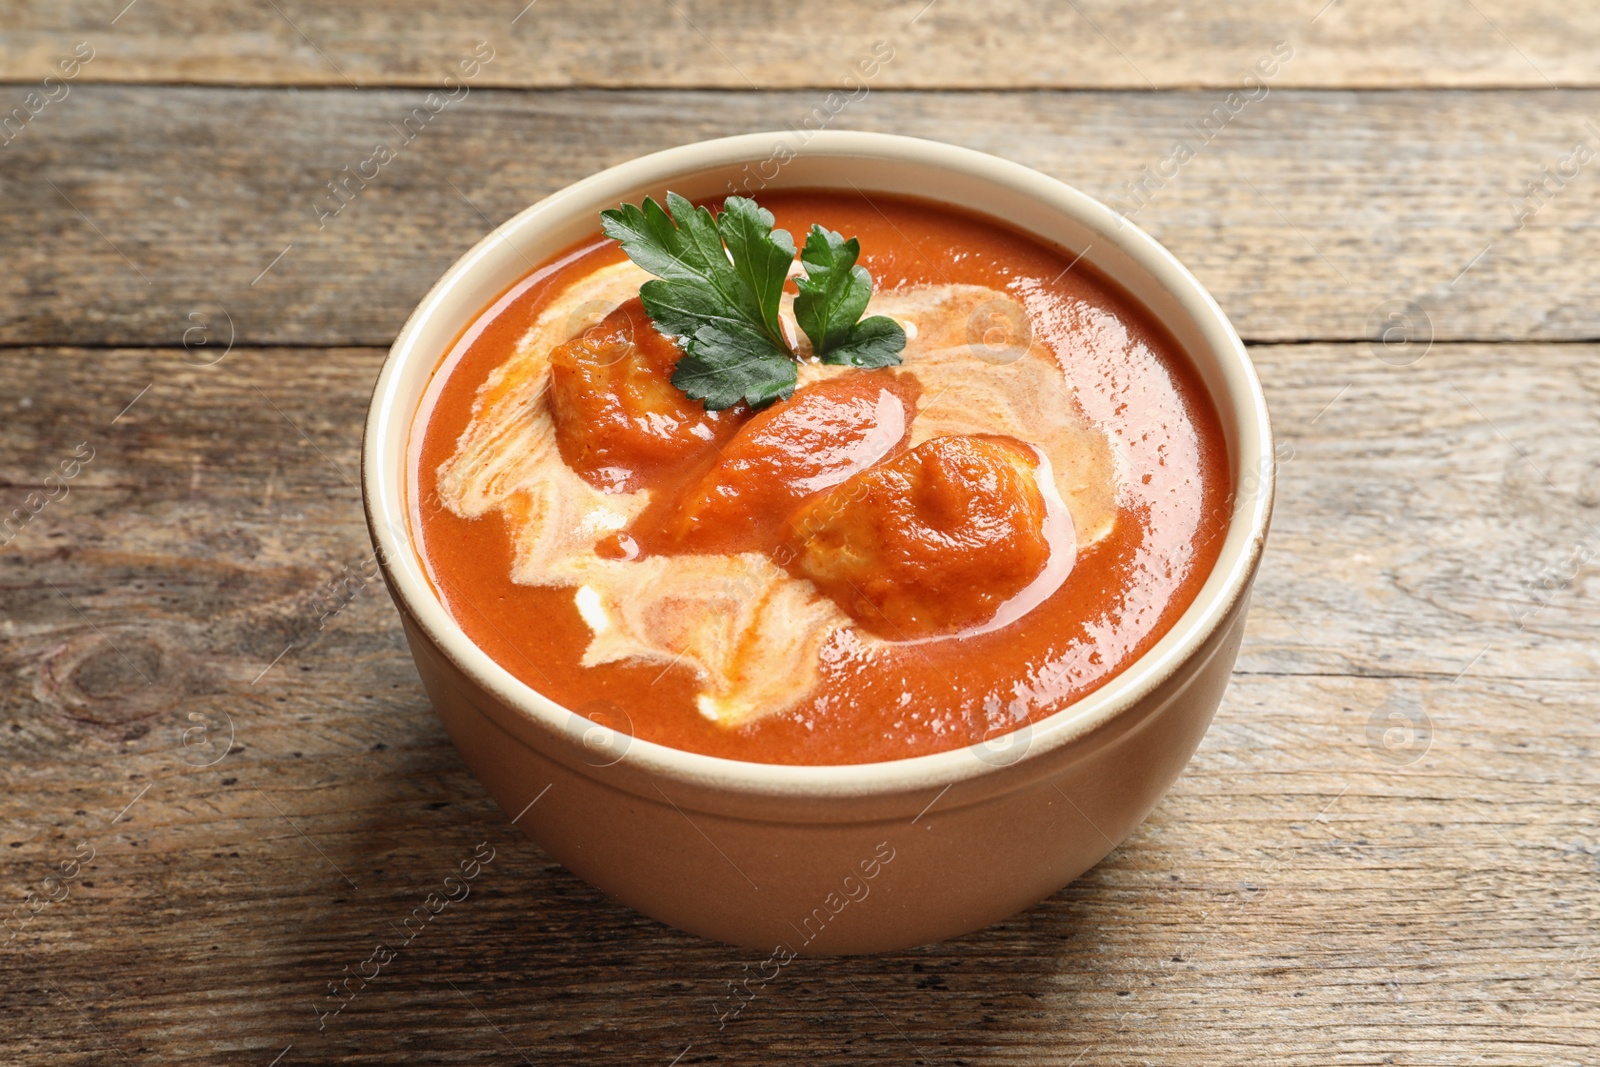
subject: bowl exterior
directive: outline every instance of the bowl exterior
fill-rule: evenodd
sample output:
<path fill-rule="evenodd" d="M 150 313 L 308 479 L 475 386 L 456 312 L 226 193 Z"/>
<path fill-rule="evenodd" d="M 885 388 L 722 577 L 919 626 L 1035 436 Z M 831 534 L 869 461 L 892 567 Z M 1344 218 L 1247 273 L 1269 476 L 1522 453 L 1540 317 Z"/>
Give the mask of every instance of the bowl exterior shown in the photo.
<path fill-rule="evenodd" d="M 976 800 L 960 785 L 908 796 L 897 809 L 863 810 L 861 820 L 843 819 L 812 797 L 786 797 L 756 819 L 736 814 L 745 799 L 736 792 L 685 791 L 679 782 L 594 764 L 595 754 L 570 752 L 458 668 L 399 604 L 413 655 L 433 704 L 468 766 L 499 804 L 549 855 L 583 879 L 636 910 L 682 930 L 765 953 L 858 954 L 901 949 L 983 929 L 1054 894 L 1102 859 L 1143 821 L 1191 758 L 1221 701 L 1241 642 L 1247 598 L 1241 598 L 1223 626 L 1162 685 L 1101 730 L 1037 765 L 1019 759 L 999 766 Z"/>

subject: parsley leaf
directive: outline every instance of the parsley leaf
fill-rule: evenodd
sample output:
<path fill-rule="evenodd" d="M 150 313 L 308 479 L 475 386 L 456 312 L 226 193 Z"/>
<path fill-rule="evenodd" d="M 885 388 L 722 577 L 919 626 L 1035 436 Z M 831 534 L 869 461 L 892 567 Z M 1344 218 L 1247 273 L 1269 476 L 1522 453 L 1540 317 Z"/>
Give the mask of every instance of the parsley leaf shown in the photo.
<path fill-rule="evenodd" d="M 670 381 L 690 397 L 702 400 L 707 411 L 731 407 L 743 400 L 753 409 L 759 409 L 776 400 L 786 399 L 793 393 L 797 380 L 797 364 L 788 354 L 772 349 L 766 338 L 751 327 L 740 323 L 716 323 L 699 328 L 675 367 Z"/>
<path fill-rule="evenodd" d="M 795 281 L 799 292 L 794 304 L 795 320 L 811 341 L 816 357 L 823 363 L 873 368 L 898 365 L 907 340 L 903 328 L 891 318 L 879 315 L 858 322 L 870 299 L 873 284 L 870 273 L 856 263 L 860 253 L 859 241 L 813 224 L 800 257 L 808 275 Z"/>
<path fill-rule="evenodd" d="M 673 372 L 672 382 L 692 398 L 702 400 L 709 411 L 730 407 L 742 400 L 755 409 L 792 394 L 797 378 L 797 368 L 778 316 L 779 301 L 796 250 L 788 231 L 774 229 L 774 216 L 747 198 L 728 197 L 719 216 L 669 191 L 665 209 L 648 197 L 641 207 L 627 204 L 601 213 L 603 233 L 619 242 L 632 261 L 656 277 L 639 289 L 644 308 L 661 332 L 679 338 L 685 353 Z"/>

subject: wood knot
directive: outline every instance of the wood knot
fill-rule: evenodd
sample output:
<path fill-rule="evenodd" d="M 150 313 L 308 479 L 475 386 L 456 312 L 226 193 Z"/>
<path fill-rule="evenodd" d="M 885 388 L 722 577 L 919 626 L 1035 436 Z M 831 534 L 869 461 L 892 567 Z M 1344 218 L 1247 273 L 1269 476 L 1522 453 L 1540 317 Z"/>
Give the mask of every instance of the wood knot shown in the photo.
<path fill-rule="evenodd" d="M 185 697 L 187 673 L 177 652 L 140 635 L 95 633 L 74 638 L 50 650 L 40 668 L 36 697 L 44 704 L 58 708 L 70 718 L 100 726 L 118 728 L 159 715 L 179 703 Z"/>

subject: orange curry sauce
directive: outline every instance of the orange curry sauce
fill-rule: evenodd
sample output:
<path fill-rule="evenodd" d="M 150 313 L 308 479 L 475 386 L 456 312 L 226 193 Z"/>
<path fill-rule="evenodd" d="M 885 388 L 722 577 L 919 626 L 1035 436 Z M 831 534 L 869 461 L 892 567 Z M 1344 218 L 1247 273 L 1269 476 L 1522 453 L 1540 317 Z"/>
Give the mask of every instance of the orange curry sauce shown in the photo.
<path fill-rule="evenodd" d="M 586 669 L 579 664 L 591 632 L 576 610 L 572 588 L 521 586 L 510 581 L 513 556 L 505 521 L 497 512 L 468 521 L 443 508 L 437 494 L 437 472 L 470 422 L 475 393 L 543 308 L 572 280 L 625 257 L 617 244 L 597 236 L 529 274 L 480 315 L 439 366 L 418 414 L 411 442 L 412 508 L 427 570 L 448 609 L 473 641 L 515 676 L 568 708 L 581 709 L 611 703 L 627 711 L 634 736 L 686 750 L 762 763 L 843 764 L 903 758 L 966 746 L 1050 714 L 1105 684 L 1162 635 L 1192 601 L 1216 559 L 1229 514 L 1231 491 L 1221 424 L 1194 370 L 1178 346 L 1143 307 L 1085 263 L 997 223 L 929 202 L 841 193 L 781 192 L 758 198 L 799 241 L 813 221 L 858 239 L 877 292 L 916 284 L 971 283 L 1030 297 L 1033 336 L 1054 349 L 1086 418 L 1108 433 L 1121 456 L 1117 522 L 1109 537 L 1081 551 L 1062 587 L 1011 625 L 975 636 L 881 646 L 877 654 L 825 657 L 820 682 L 808 701 L 735 729 L 711 722 L 697 711 L 695 677 L 687 667 L 625 661 Z"/>

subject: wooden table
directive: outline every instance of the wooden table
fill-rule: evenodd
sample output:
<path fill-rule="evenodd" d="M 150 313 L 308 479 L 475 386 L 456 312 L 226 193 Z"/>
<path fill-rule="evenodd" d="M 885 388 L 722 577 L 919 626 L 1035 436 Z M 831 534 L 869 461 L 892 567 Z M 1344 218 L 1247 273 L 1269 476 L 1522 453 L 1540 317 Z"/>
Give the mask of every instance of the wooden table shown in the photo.
<path fill-rule="evenodd" d="M 5 141 L 0 152 L 0 519 L 0 666 L 3 888 L 14 934 L 0 953 L 0 1027 L 7 1063 L 738 1063 L 1491 1065 L 1600 1063 L 1600 645 L 1600 64 L 1600 9 L 1553 0 L 1247 0 L 1232 5 L 821 0 L 812 5 L 609 0 L 400 0 L 319 8 L 305 1 L 11 0 L 0 25 Z M 887 957 L 803 961 L 723 1029 L 712 1005 L 757 957 L 677 933 L 603 898 L 524 841 L 464 768 L 425 701 L 386 594 L 360 577 L 369 554 L 356 481 L 361 415 L 386 346 L 429 284 L 490 226 L 568 182 L 643 152 L 716 135 L 799 125 L 820 110 L 827 124 L 951 140 L 1020 161 L 1126 207 L 1200 276 L 1250 343 L 1286 445 L 1277 515 L 1234 685 L 1187 773 L 1146 824 L 1100 866 L 1047 902 L 984 933 Z M 443 912 L 336 1017 L 324 998 L 482 841 L 495 853 L 469 898 Z M 339 211 L 327 184 L 358 168 L 422 106 L 429 118 Z M 493 57 L 436 113 L 426 99 L 461 62 L 483 47 Z M 893 57 L 841 108 L 846 75 L 881 40 Z M 1280 41 L 1293 51 L 1271 77 L 1244 78 Z M 1198 150 L 1178 167 L 1166 163 L 1180 137 Z"/>

